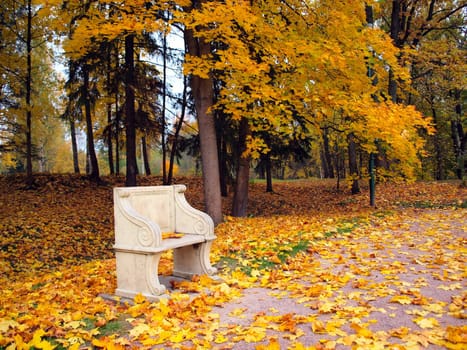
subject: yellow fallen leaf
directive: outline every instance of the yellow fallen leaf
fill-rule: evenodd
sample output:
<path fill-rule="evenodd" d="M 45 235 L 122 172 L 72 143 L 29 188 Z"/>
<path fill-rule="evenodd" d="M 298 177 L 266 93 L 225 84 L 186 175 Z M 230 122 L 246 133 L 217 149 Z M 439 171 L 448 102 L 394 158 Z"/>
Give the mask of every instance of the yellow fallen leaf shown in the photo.
<path fill-rule="evenodd" d="M 145 302 L 146 302 L 146 297 L 145 297 L 140 293 L 138 294 L 134 297 L 134 302 L 137 304 L 141 304 Z"/>
<path fill-rule="evenodd" d="M 231 316 L 239 316 L 243 314 L 247 309 L 248 308 L 237 308 L 235 309 L 228 314 Z"/>
<path fill-rule="evenodd" d="M 255 347 L 257 348 L 254 349 L 259 350 L 279 350 L 281 349 L 280 346 L 278 339 L 274 337 L 269 339 L 269 343 L 267 344 L 261 344 Z"/>
<path fill-rule="evenodd" d="M 390 301 L 390 302 L 404 304 L 411 304 L 412 302 L 412 298 L 408 297 L 410 296 L 402 295 L 395 295 Z"/>
<path fill-rule="evenodd" d="M 467 325 L 462 325 L 464 326 L 448 326 L 446 329 L 445 339 L 452 343 L 457 344 L 461 343 L 466 344 L 467 344 Z"/>
<path fill-rule="evenodd" d="M 439 326 L 439 322 L 436 319 L 432 318 L 426 318 L 420 317 L 413 320 L 418 326 L 424 329 L 434 328 L 435 326 Z"/>
<path fill-rule="evenodd" d="M 221 334 L 217 334 L 216 338 L 214 340 L 215 343 L 218 344 L 224 343 L 228 341 L 228 337 L 227 339 L 224 334 L 220 333 Z"/>
<path fill-rule="evenodd" d="M 130 336 L 134 338 L 138 338 L 141 334 L 147 333 L 151 330 L 150 329 L 149 325 L 145 324 L 140 324 L 136 326 L 129 331 Z"/>
<path fill-rule="evenodd" d="M 84 325 L 84 322 L 80 321 L 72 321 L 65 324 L 64 327 L 70 329 L 77 329 Z"/>
<path fill-rule="evenodd" d="M 354 329 L 359 336 L 362 336 L 366 338 L 372 338 L 373 336 L 373 332 L 367 329 L 367 328 L 355 323 L 353 323 L 349 326 L 353 329 Z"/>
<path fill-rule="evenodd" d="M 55 348 L 56 346 L 45 340 L 42 340 L 42 337 L 47 334 L 44 330 L 40 329 L 39 329 L 34 333 L 33 338 L 28 344 L 29 347 L 33 347 L 39 349 L 47 350 L 51 350 Z"/>
<path fill-rule="evenodd" d="M 439 302 L 421 306 L 426 310 L 437 314 L 442 314 L 444 310 L 444 306 L 447 304 L 443 302 Z"/>
<path fill-rule="evenodd" d="M 436 288 L 441 289 L 447 291 L 449 291 L 457 289 L 461 289 L 463 288 L 460 283 L 453 283 L 455 284 L 445 285 L 440 285 Z"/>
<path fill-rule="evenodd" d="M 162 239 L 179 238 L 183 237 L 184 235 L 183 233 L 169 232 L 163 232 L 162 235 Z"/>
<path fill-rule="evenodd" d="M 13 320 L 4 320 L 0 321 L 0 332 L 4 333 L 7 332 L 9 328 L 15 328 L 19 326 L 19 323 Z"/>

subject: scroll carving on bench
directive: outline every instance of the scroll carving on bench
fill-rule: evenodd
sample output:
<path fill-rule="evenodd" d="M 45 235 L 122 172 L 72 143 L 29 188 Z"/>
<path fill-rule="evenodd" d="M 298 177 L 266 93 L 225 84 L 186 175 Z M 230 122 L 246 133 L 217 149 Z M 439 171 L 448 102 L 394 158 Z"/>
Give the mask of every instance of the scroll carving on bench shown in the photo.
<path fill-rule="evenodd" d="M 142 294 L 150 300 L 155 300 L 166 292 L 166 287 L 159 282 L 158 271 L 159 262 L 163 253 L 169 250 L 173 250 L 174 265 L 172 274 L 177 277 L 190 278 L 194 275 L 206 274 L 213 275 L 218 271 L 211 266 L 209 256 L 212 242 L 215 238 L 213 221 L 207 214 L 192 207 L 186 200 L 184 193 L 187 188 L 183 185 L 166 186 L 122 187 L 114 188 L 115 245 L 117 280 L 117 287 L 115 294 L 122 297 L 133 298 L 138 294 Z"/>

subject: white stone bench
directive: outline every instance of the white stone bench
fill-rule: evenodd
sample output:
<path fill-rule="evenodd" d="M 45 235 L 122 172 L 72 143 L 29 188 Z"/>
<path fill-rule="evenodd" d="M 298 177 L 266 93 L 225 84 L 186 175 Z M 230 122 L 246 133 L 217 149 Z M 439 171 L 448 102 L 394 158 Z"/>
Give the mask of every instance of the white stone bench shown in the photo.
<path fill-rule="evenodd" d="M 132 298 L 140 293 L 150 300 L 155 300 L 166 292 L 166 287 L 160 283 L 158 275 L 158 266 L 162 253 L 172 249 L 174 262 L 173 275 L 185 278 L 190 278 L 194 275 L 206 274 L 211 275 L 216 274 L 216 269 L 210 265 L 209 256 L 212 242 L 215 238 L 213 221 L 207 214 L 190 206 L 186 200 L 184 193 L 187 188 L 183 185 L 154 186 L 114 188 L 115 245 L 117 280 L 117 287 L 115 294 L 122 297 Z M 184 234 L 177 238 L 165 238 L 172 233 Z"/>

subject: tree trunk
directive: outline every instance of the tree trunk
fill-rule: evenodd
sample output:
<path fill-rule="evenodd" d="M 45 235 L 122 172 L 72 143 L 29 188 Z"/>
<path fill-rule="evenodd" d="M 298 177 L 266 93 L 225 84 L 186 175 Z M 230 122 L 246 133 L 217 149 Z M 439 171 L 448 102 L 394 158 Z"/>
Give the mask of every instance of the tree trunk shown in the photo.
<path fill-rule="evenodd" d="M 134 88 L 135 78 L 134 55 L 134 34 L 130 34 L 125 37 L 125 66 L 126 70 L 125 79 L 125 91 L 126 143 L 126 179 L 125 186 L 136 186 L 137 182 L 136 137 L 135 105 L 135 95 Z"/>
<path fill-rule="evenodd" d="M 107 122 L 108 128 L 107 126 L 108 133 L 107 137 L 108 159 L 108 163 L 111 176 L 115 173 L 114 167 L 113 152 L 112 135 L 113 137 L 112 108 L 112 103 L 107 101 Z M 111 47 L 110 43 L 107 48 L 108 52 L 107 53 L 107 92 L 110 97 L 111 93 L 111 52 Z"/>
<path fill-rule="evenodd" d="M 78 151 L 76 134 L 75 123 L 72 117 L 70 115 L 69 119 L 72 148 L 72 151 L 74 171 L 75 175 L 80 173 L 79 162 L 79 158 Z"/>
<path fill-rule="evenodd" d="M 198 76 L 191 76 L 191 88 L 194 98 L 199 130 L 204 190 L 204 195 L 206 211 L 212 218 L 215 224 L 222 222 L 222 204 L 220 186 L 219 166 L 217 146 L 217 141 L 214 118 L 212 114 L 209 110 L 213 103 L 213 87 L 212 78 L 201 78 Z M 200 38 L 195 38 L 194 33 L 190 30 L 185 31 L 185 38 L 189 54 L 199 56 L 208 55 L 211 51 L 211 47 L 209 43 Z"/>
<path fill-rule="evenodd" d="M 273 192 L 272 175 L 271 157 L 269 153 L 265 155 L 265 160 L 266 180 L 266 192 Z"/>
<path fill-rule="evenodd" d="M 239 138 L 239 156 L 237 174 L 236 178 L 235 189 L 232 206 L 232 216 L 237 217 L 244 217 L 247 215 L 248 195 L 249 175 L 249 171 L 250 157 L 244 157 L 243 154 L 246 149 L 246 141 L 249 130 L 248 120 L 243 117 L 240 123 Z"/>
<path fill-rule="evenodd" d="M 162 100 L 162 104 L 161 127 L 161 135 L 162 157 L 162 170 L 163 184 L 166 185 L 168 184 L 167 173 L 167 165 L 166 158 L 167 154 L 166 135 L 166 108 L 167 86 L 167 38 L 165 32 L 163 35 L 163 67 Z"/>
<path fill-rule="evenodd" d="M 465 163 L 467 140 L 467 135 L 464 130 L 461 120 L 462 116 L 462 107 L 461 94 L 460 90 L 455 90 L 454 95 L 457 101 L 455 108 L 455 112 L 456 118 L 451 121 L 451 136 L 453 141 L 454 151 L 456 158 L 456 174 L 459 180 L 464 180 L 465 172 Z"/>
<path fill-rule="evenodd" d="M 356 145 L 355 141 L 355 137 L 353 133 L 348 134 L 348 149 L 349 165 L 349 169 L 352 183 L 351 188 L 351 193 L 354 194 L 360 193 L 359 181 L 358 180 L 359 174 L 358 169 Z"/>
<path fill-rule="evenodd" d="M 229 178 L 227 160 L 227 144 L 225 139 L 222 135 L 218 141 L 220 145 L 219 150 L 220 173 L 220 177 L 221 195 L 223 197 L 227 197 L 228 195 L 228 186 Z"/>
<path fill-rule="evenodd" d="M 32 90 L 32 5 L 31 0 L 28 0 L 27 7 L 28 14 L 27 23 L 27 35 L 26 39 L 27 59 L 26 91 L 26 176 L 26 185 L 28 188 L 32 188 L 34 184 L 32 165 L 32 110 L 31 94 Z"/>
<path fill-rule="evenodd" d="M 120 115 L 118 97 L 118 89 L 115 93 L 115 146 L 115 173 L 116 175 L 120 175 Z"/>
<path fill-rule="evenodd" d="M 390 28 L 390 36 L 392 39 L 395 46 L 400 48 L 402 44 L 400 40 L 402 7 L 401 0 L 392 0 L 392 8 Z M 397 102 L 397 82 L 394 77 L 392 70 L 390 70 L 389 73 L 388 94 L 393 102 Z"/>
<path fill-rule="evenodd" d="M 185 75 L 183 82 L 184 81 L 182 97 L 181 112 L 179 120 L 176 126 L 171 148 L 169 166 L 167 180 L 167 184 L 172 184 L 173 180 L 173 171 L 175 159 L 175 156 L 177 152 L 179 135 L 183 125 L 186 113 L 187 101 L 187 94 L 188 80 Z"/>
<path fill-rule="evenodd" d="M 83 95 L 85 100 L 84 104 L 85 108 L 86 130 L 87 142 L 87 151 L 88 161 L 87 163 L 88 169 L 87 173 L 90 179 L 98 184 L 100 182 L 100 178 L 97 157 L 94 146 L 93 127 L 92 117 L 91 110 L 91 105 L 89 88 L 89 68 L 86 63 L 83 67 Z"/>
<path fill-rule="evenodd" d="M 438 180 L 444 180 L 445 176 L 442 147 L 441 147 L 439 134 L 437 132 L 434 136 L 435 158 L 436 160 L 435 165 L 436 163 L 435 174 L 435 179 Z M 435 126 L 436 127 L 438 127 L 438 122 L 439 122 L 438 118 L 437 113 L 434 107 L 432 107 L 432 111 L 433 119 Z"/>
<path fill-rule="evenodd" d="M 325 174 L 325 178 L 333 178 L 335 177 L 334 173 L 334 169 L 330 150 L 328 132 L 325 128 L 325 130 L 323 130 L 323 143 L 324 159 L 325 161 L 324 165 Z"/>
<path fill-rule="evenodd" d="M 110 174 L 113 175 L 115 172 L 114 167 L 113 152 L 112 133 L 113 135 L 112 128 L 113 130 L 112 121 L 112 110 L 111 112 L 112 105 L 111 103 L 107 103 L 107 115 L 108 131 L 107 140 L 108 158 L 108 162 Z"/>
<path fill-rule="evenodd" d="M 145 175 L 151 175 L 151 173 L 149 159 L 147 148 L 147 139 L 145 135 L 143 135 L 141 139 L 142 147 L 142 152 L 143 166 Z"/>

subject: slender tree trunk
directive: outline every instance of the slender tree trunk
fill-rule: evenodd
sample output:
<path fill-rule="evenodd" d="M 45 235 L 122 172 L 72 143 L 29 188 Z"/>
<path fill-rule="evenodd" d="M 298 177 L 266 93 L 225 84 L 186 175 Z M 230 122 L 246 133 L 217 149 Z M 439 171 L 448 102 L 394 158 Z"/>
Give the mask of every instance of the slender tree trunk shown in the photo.
<path fill-rule="evenodd" d="M 111 176 L 115 173 L 114 167 L 113 152 L 113 146 L 112 141 L 113 137 L 112 108 L 112 103 L 108 101 L 107 106 L 107 121 L 108 129 L 107 127 L 108 133 L 107 137 L 108 159 L 108 163 Z M 112 86 L 111 77 L 111 50 L 112 46 L 109 44 L 108 48 L 107 57 L 107 90 L 109 97 L 111 94 L 111 84 Z"/>
<path fill-rule="evenodd" d="M 392 8 L 390 28 L 390 36 L 392 39 L 395 46 L 400 48 L 401 46 L 400 36 L 401 30 L 402 1 L 403 0 L 392 0 Z M 393 102 L 397 102 L 397 82 L 391 69 L 389 73 L 388 94 Z"/>
<path fill-rule="evenodd" d="M 147 140 L 146 135 L 143 135 L 141 139 L 142 147 L 142 151 L 143 165 L 144 171 L 146 175 L 151 175 L 150 165 L 147 148 Z"/>
<path fill-rule="evenodd" d="M 74 173 L 79 175 L 80 171 L 79 164 L 79 159 L 77 143 L 76 132 L 75 123 L 72 117 L 70 115 L 69 121 L 70 125 L 70 129 L 72 148 L 73 163 L 74 169 Z"/>
<path fill-rule="evenodd" d="M 125 97 L 126 143 L 126 183 L 125 181 L 126 186 L 137 186 L 137 171 L 136 148 L 136 132 L 135 109 L 135 94 L 134 90 L 135 78 L 134 55 L 134 34 L 130 34 L 125 37 L 125 67 L 126 71 L 125 76 Z"/>
<path fill-rule="evenodd" d="M 179 136 L 181 130 L 183 125 L 186 113 L 187 101 L 187 96 L 188 80 L 186 75 L 183 80 L 183 88 L 181 108 L 181 112 L 180 117 L 176 126 L 175 132 L 173 138 L 170 155 L 169 167 L 167 179 L 167 184 L 172 184 L 173 180 L 173 173 L 175 158 L 177 152 Z"/>
<path fill-rule="evenodd" d="M 240 121 L 239 140 L 239 156 L 237 174 L 236 178 L 235 189 L 232 206 L 232 216 L 237 217 L 244 217 L 247 215 L 248 197 L 249 173 L 250 157 L 244 157 L 243 154 L 246 149 L 246 140 L 249 133 L 249 128 L 248 121 L 245 117 Z"/>
<path fill-rule="evenodd" d="M 434 136 L 435 158 L 436 159 L 435 178 L 437 180 L 444 180 L 445 178 L 444 174 L 443 155 L 442 149 L 439 137 L 437 132 Z M 438 121 L 437 113 L 434 107 L 432 107 L 432 110 L 433 120 L 436 127 L 438 126 L 439 119 Z"/>
<path fill-rule="evenodd" d="M 360 193 L 359 180 L 358 178 L 359 176 L 357 158 L 357 149 L 355 141 L 355 137 L 353 133 L 348 135 L 348 149 L 349 165 L 349 169 L 352 183 L 351 188 L 351 193 L 354 194 Z"/>
<path fill-rule="evenodd" d="M 116 175 L 120 175 L 120 115 L 118 97 L 118 91 L 116 91 L 115 94 L 115 173 Z"/>
<path fill-rule="evenodd" d="M 327 175 L 325 172 L 325 178 L 333 178 L 335 177 L 334 173 L 334 169 L 331 155 L 329 142 L 328 131 L 325 129 L 323 132 L 323 146 L 325 165 L 325 171 L 327 168 Z"/>
<path fill-rule="evenodd" d="M 32 5 L 31 0 L 28 0 L 27 5 L 28 16 L 27 21 L 27 35 L 26 40 L 27 58 L 26 93 L 26 186 L 29 188 L 33 187 L 34 183 L 32 167 L 32 103 L 31 99 L 32 85 Z"/>
<path fill-rule="evenodd" d="M 107 142 L 108 156 L 108 160 L 109 170 L 111 175 L 114 175 L 115 172 L 114 167 L 113 152 L 112 133 L 113 135 L 112 128 L 113 130 L 112 121 L 112 105 L 111 103 L 107 103 L 107 117 L 108 129 Z"/>
<path fill-rule="evenodd" d="M 453 141 L 454 153 L 456 157 L 456 161 L 457 165 L 456 172 L 457 178 L 464 181 L 465 171 L 466 153 L 467 139 L 467 135 L 464 130 L 461 120 L 462 116 L 462 107 L 461 94 L 460 90 L 456 90 L 454 93 L 457 102 L 455 108 L 455 118 L 451 122 L 451 136 Z"/>
<path fill-rule="evenodd" d="M 266 192 L 273 192 L 272 174 L 271 157 L 269 153 L 265 155 L 265 160 L 266 180 Z"/>
<path fill-rule="evenodd" d="M 166 33 L 163 33 L 163 68 L 162 101 L 162 105 L 161 128 L 161 135 L 162 157 L 162 170 L 163 184 L 166 185 L 168 184 L 167 171 L 167 164 L 166 160 L 167 155 L 166 132 L 166 108 L 167 86 L 167 40 Z"/>
<path fill-rule="evenodd" d="M 212 114 L 209 110 L 213 103 L 213 85 L 212 78 L 201 78 L 198 76 L 191 76 L 191 88 L 194 98 L 199 130 L 202 165 L 204 189 L 204 195 L 206 211 L 212 218 L 215 224 L 222 222 L 222 204 L 220 187 L 219 164 L 218 157 L 216 132 L 214 119 Z M 211 51 L 210 43 L 205 41 L 201 38 L 195 38 L 194 33 L 190 30 L 185 31 L 185 38 L 189 54 L 198 56 L 208 55 Z"/>
<path fill-rule="evenodd" d="M 220 179 L 221 193 L 222 197 L 227 197 L 228 195 L 228 188 L 229 178 L 227 160 L 227 143 L 224 136 L 221 135 L 218 140 L 219 144 L 220 144 L 219 151 L 220 173 Z"/>
<path fill-rule="evenodd" d="M 99 183 L 100 179 L 97 156 L 95 150 L 94 144 L 93 127 L 91 108 L 89 79 L 89 67 L 85 64 L 83 68 L 83 95 L 85 99 L 84 105 L 85 107 L 86 131 L 87 141 L 87 152 L 88 160 L 87 164 L 88 168 L 87 174 L 92 181 Z"/>

